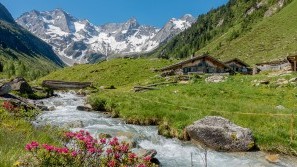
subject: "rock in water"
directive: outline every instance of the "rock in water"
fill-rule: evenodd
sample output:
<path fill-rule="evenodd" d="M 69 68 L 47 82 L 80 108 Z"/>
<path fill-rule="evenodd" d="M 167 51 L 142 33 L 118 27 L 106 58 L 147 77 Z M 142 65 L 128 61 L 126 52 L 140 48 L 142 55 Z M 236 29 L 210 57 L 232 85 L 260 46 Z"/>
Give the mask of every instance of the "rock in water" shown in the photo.
<path fill-rule="evenodd" d="M 77 106 L 77 110 L 82 111 L 92 111 L 92 108 L 91 108 L 84 106 Z"/>
<path fill-rule="evenodd" d="M 133 151 L 137 156 L 138 157 L 143 158 L 149 156 L 152 158 L 153 158 L 157 155 L 157 151 L 154 149 L 146 149 L 140 148 L 138 149 L 137 149 Z"/>
<path fill-rule="evenodd" d="M 214 116 L 209 116 L 197 121 L 192 125 L 186 127 L 186 130 L 192 140 L 196 141 L 216 150 L 221 151 L 246 151 L 251 150 L 254 146 L 254 139 L 251 130 L 247 128 L 243 128 L 237 125 L 222 117 Z"/>
<path fill-rule="evenodd" d="M 0 96 L 2 96 L 9 93 L 12 89 L 10 85 L 11 84 L 5 83 L 7 84 L 2 84 L 4 85 L 0 86 Z"/>
<path fill-rule="evenodd" d="M 266 155 L 265 158 L 268 162 L 273 163 L 277 163 L 281 160 L 279 160 L 279 155 L 277 154 L 273 154 L 269 155 Z"/>

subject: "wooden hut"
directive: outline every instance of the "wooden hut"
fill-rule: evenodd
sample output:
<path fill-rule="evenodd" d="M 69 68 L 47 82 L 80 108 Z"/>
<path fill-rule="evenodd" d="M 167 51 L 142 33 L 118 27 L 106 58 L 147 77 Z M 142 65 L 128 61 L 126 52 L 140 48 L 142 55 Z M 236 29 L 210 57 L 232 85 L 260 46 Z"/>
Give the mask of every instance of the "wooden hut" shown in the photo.
<path fill-rule="evenodd" d="M 193 58 L 174 64 L 164 68 L 160 69 L 165 75 L 181 75 L 196 74 L 209 73 L 213 74 L 218 73 L 232 73 L 233 75 L 234 71 L 231 68 L 220 61 L 211 56 L 207 55 L 203 55 L 201 56 L 193 57 Z"/>
<path fill-rule="evenodd" d="M 293 56 L 288 56 L 287 59 L 289 62 L 291 66 L 291 70 L 293 71 L 297 71 L 297 55 Z"/>
<path fill-rule="evenodd" d="M 244 74 L 252 74 L 252 68 L 250 68 L 250 66 L 246 63 L 239 59 L 235 58 L 235 59 L 230 60 L 224 63 L 227 65 L 231 68 L 234 72 Z"/>

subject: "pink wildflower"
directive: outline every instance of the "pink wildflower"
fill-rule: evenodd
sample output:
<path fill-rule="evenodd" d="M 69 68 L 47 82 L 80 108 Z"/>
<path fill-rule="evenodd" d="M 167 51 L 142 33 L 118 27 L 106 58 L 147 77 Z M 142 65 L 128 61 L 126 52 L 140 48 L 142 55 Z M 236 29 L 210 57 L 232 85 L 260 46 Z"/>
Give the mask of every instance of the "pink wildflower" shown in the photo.
<path fill-rule="evenodd" d="M 101 138 L 100 141 L 102 144 L 106 144 L 106 139 L 105 138 Z"/>
<path fill-rule="evenodd" d="M 96 149 L 94 148 L 90 148 L 89 147 L 88 152 L 92 154 L 96 152 Z"/>
<path fill-rule="evenodd" d="M 108 143 L 112 146 L 115 146 L 119 144 L 118 140 L 119 139 L 115 137 Z"/>
<path fill-rule="evenodd" d="M 135 153 L 131 153 L 128 155 L 129 159 L 135 159 L 137 157 Z"/>
<path fill-rule="evenodd" d="M 115 167 L 116 166 L 116 162 L 113 160 L 112 160 L 108 162 L 108 167 Z"/>
<path fill-rule="evenodd" d="M 72 157 L 76 157 L 78 154 L 76 151 L 72 151 L 71 155 Z"/>
<path fill-rule="evenodd" d="M 110 149 L 107 149 L 106 152 L 107 154 L 111 154 L 112 153 L 112 149 L 108 148 Z"/>
<path fill-rule="evenodd" d="M 25 147 L 26 150 L 31 151 L 34 149 L 37 149 L 39 145 L 38 142 L 34 141 L 32 141 L 32 142 L 27 144 Z"/>
<path fill-rule="evenodd" d="M 128 152 L 129 148 L 129 145 L 128 144 L 124 144 L 120 146 L 120 150 L 123 152 Z"/>
<path fill-rule="evenodd" d="M 151 156 L 147 156 L 143 158 L 143 160 L 148 161 L 152 160 L 151 159 Z"/>

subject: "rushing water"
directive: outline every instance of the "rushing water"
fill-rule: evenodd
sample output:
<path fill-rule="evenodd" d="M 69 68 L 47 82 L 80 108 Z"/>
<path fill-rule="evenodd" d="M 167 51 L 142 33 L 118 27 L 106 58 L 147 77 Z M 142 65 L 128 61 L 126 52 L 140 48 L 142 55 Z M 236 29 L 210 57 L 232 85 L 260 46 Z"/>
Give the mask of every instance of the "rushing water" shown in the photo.
<path fill-rule="evenodd" d="M 75 130 L 85 129 L 95 136 L 101 133 L 107 133 L 116 136 L 128 136 L 137 142 L 137 145 L 145 149 L 155 149 L 158 153 L 156 156 L 164 167 L 192 167 L 200 167 L 205 165 L 204 158 L 206 151 L 188 143 L 182 142 L 176 139 L 168 139 L 157 134 L 157 128 L 154 126 L 141 126 L 126 124 L 121 119 L 107 118 L 103 113 L 78 111 L 75 107 L 84 105 L 84 98 L 71 93 L 60 93 L 58 97 L 42 100 L 47 107 L 55 106 L 55 110 L 42 113 L 34 122 L 37 126 L 42 125 L 50 125 L 63 127 L 76 126 L 78 125 L 82 128 L 71 128 L 70 130 L 77 131 Z M 270 166 L 289 167 L 297 166 L 297 160 L 291 157 L 281 157 L 280 162 L 276 164 L 271 164 L 265 160 L 265 154 L 261 152 L 239 153 L 226 153 L 207 150 L 207 162 L 209 167 L 266 167 Z"/>

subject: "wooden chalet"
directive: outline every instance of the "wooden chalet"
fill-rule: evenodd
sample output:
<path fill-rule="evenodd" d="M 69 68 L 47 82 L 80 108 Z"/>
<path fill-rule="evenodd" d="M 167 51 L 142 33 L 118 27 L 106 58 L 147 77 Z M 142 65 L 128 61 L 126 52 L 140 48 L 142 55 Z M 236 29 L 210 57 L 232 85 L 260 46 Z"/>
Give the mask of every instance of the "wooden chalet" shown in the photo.
<path fill-rule="evenodd" d="M 233 74 L 234 72 L 231 68 L 220 61 L 211 56 L 207 55 L 203 55 L 201 56 L 193 57 L 193 58 L 174 64 L 161 69 L 159 70 L 161 71 L 166 75 L 179 75 L 196 74 L 209 73 L 213 74 L 218 73 L 226 73 Z"/>
<path fill-rule="evenodd" d="M 235 58 L 235 59 L 230 60 L 224 63 L 227 65 L 231 68 L 234 72 L 244 74 L 252 74 L 252 68 L 250 68 L 250 66 L 246 63 L 239 59 Z"/>
<path fill-rule="evenodd" d="M 291 66 L 291 70 L 293 71 L 297 71 L 297 55 L 293 56 L 288 56 L 287 59 L 289 62 Z"/>
<path fill-rule="evenodd" d="M 290 65 L 290 63 L 286 60 L 276 60 L 278 61 L 274 61 L 261 63 L 256 64 L 256 67 L 261 71 L 274 71 L 283 70 L 287 70 L 291 68 Z"/>

